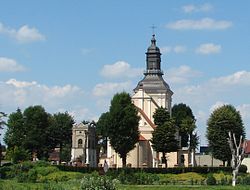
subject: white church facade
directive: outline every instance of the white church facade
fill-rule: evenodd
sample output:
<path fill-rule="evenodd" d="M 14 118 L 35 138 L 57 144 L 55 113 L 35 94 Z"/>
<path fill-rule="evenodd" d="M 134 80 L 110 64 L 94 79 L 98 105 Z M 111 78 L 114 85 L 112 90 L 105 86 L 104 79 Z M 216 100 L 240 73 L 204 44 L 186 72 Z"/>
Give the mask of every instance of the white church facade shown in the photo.
<path fill-rule="evenodd" d="M 164 81 L 163 77 L 163 73 L 161 69 L 161 56 L 160 49 L 156 45 L 156 40 L 154 34 L 151 40 L 151 44 L 148 48 L 146 54 L 146 70 L 144 73 L 144 78 L 139 82 L 134 91 L 132 98 L 133 103 L 137 107 L 139 116 L 140 116 L 139 129 L 140 134 L 139 141 L 134 149 L 128 153 L 127 160 L 127 164 L 131 165 L 131 167 L 158 167 L 161 163 L 161 155 L 153 150 L 152 145 L 150 141 L 152 137 L 152 133 L 157 126 L 154 125 L 153 115 L 156 109 L 160 107 L 166 108 L 171 114 L 172 101 L 172 97 L 173 93 L 170 88 L 168 84 Z M 173 167 L 180 164 L 180 159 L 181 155 L 185 157 L 185 161 L 184 165 L 188 165 L 188 156 L 186 151 L 180 150 L 181 151 L 169 153 L 166 155 L 168 163 L 168 167 Z M 118 154 L 113 150 L 110 144 L 108 144 L 107 157 L 110 166 L 122 167 L 122 161 Z"/>

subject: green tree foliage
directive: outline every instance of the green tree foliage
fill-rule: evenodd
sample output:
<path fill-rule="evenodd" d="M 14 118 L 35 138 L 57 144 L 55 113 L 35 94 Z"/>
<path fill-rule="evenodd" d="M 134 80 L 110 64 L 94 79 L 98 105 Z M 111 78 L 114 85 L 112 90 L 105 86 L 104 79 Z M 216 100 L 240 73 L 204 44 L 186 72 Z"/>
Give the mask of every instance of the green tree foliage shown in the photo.
<path fill-rule="evenodd" d="M 49 141 L 52 145 L 52 147 L 50 148 L 59 147 L 60 149 L 60 154 L 59 152 L 61 162 L 63 156 L 64 159 L 62 160 L 67 161 L 70 156 L 70 153 L 66 147 L 71 147 L 72 143 L 72 127 L 74 123 L 74 120 L 71 115 L 70 115 L 66 112 L 64 113 L 57 113 L 50 117 L 49 134 Z M 64 155 L 62 155 L 62 149 L 63 151 L 63 153 Z M 65 155 L 67 152 L 69 155 Z M 65 147 L 64 150 L 63 149 L 63 147 Z"/>
<path fill-rule="evenodd" d="M 170 119 L 170 115 L 166 108 L 161 107 L 157 109 L 156 109 L 154 114 L 153 115 L 155 125 L 160 126 L 158 125 L 163 125 L 164 123 Z"/>
<path fill-rule="evenodd" d="M 12 163 L 17 163 L 22 161 L 26 161 L 31 159 L 31 155 L 30 152 L 29 152 L 23 148 L 21 147 L 15 146 L 11 148 L 8 148 L 7 155 L 6 157 L 12 161 Z"/>
<path fill-rule="evenodd" d="M 62 146 L 71 145 L 71 129 L 74 122 L 72 117 L 67 113 L 59 113 L 52 115 L 46 112 L 42 106 L 31 106 L 27 108 L 23 112 L 18 108 L 17 111 L 10 114 L 7 123 L 7 131 L 5 135 L 4 140 L 8 147 L 8 149 L 14 149 L 14 146 L 29 152 L 31 154 L 36 153 L 38 159 L 48 159 L 48 153 L 54 148 L 60 146 L 62 149 Z"/>
<path fill-rule="evenodd" d="M 25 109 L 23 113 L 25 137 L 23 143 L 23 147 L 25 150 L 29 150 L 29 152 L 34 153 L 36 153 L 38 158 L 41 159 L 46 159 L 48 158 L 48 154 L 50 150 L 50 146 L 49 135 L 49 115 L 42 106 L 36 105 L 38 106 L 31 106 Z"/>
<path fill-rule="evenodd" d="M 158 127 L 153 131 L 151 140 L 153 149 L 157 152 L 162 152 L 163 158 L 163 163 L 165 163 L 167 168 L 167 162 L 165 154 L 169 152 L 177 151 L 178 149 L 178 141 L 176 138 L 177 129 L 173 120 L 172 119 L 168 119 L 164 124 L 156 126 Z"/>
<path fill-rule="evenodd" d="M 136 107 L 132 104 L 130 95 L 127 93 L 123 92 L 115 95 L 111 101 L 111 104 L 109 112 L 109 116 L 108 135 L 109 136 L 111 145 L 114 149 L 120 156 L 122 159 L 122 163 L 124 168 L 126 165 L 126 159 L 128 152 L 132 150 L 135 146 L 139 139 L 139 131 L 138 129 L 139 119 L 138 113 Z"/>
<path fill-rule="evenodd" d="M 105 112 L 107 113 L 103 113 L 100 117 L 97 123 L 96 124 L 96 131 L 98 138 L 99 144 L 99 148 L 102 148 L 104 151 L 105 154 L 107 149 L 107 145 L 108 131 L 110 118 L 109 117 L 109 112 Z"/>
<path fill-rule="evenodd" d="M 223 160 L 224 165 L 227 160 L 229 165 L 230 164 L 231 156 L 231 151 L 228 142 L 228 132 L 234 133 L 238 143 L 239 140 L 241 135 L 245 138 L 245 130 L 240 113 L 231 105 L 224 105 L 214 110 L 211 114 L 208 120 L 207 125 L 208 125 L 207 130 L 207 134 L 206 134 L 208 141 L 210 150 L 215 159 Z"/>
<path fill-rule="evenodd" d="M 22 111 L 18 108 L 17 111 L 10 114 L 7 123 L 7 130 L 4 137 L 4 140 L 9 149 L 13 148 L 16 146 L 18 146 L 23 147 L 24 145 L 25 133 L 24 120 Z"/>
<path fill-rule="evenodd" d="M 191 143 L 188 141 L 193 141 L 194 143 L 194 139 L 191 139 L 193 132 L 195 129 L 196 128 L 195 123 L 195 118 L 190 107 L 185 104 L 181 103 L 173 106 L 172 111 L 172 117 L 174 118 L 175 122 L 179 129 L 179 134 L 181 137 L 181 146 L 184 147 L 188 147 L 188 143 Z M 198 142 L 197 140 L 197 144 L 198 146 Z"/>

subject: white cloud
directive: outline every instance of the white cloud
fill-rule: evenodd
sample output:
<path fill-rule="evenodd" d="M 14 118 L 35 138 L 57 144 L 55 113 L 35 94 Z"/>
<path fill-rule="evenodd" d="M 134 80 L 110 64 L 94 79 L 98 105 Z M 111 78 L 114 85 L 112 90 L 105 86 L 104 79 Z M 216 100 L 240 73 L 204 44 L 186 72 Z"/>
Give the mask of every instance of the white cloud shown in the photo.
<path fill-rule="evenodd" d="M 91 54 L 94 50 L 95 49 L 89 48 L 82 48 L 81 50 L 81 54 L 86 55 Z"/>
<path fill-rule="evenodd" d="M 236 109 L 239 110 L 243 120 L 250 120 L 250 104 L 243 104 L 238 106 L 237 105 Z"/>
<path fill-rule="evenodd" d="M 239 71 L 228 75 L 210 79 L 204 82 L 200 83 L 196 85 L 185 85 L 185 84 L 181 86 L 173 85 L 173 89 L 172 89 L 174 93 L 173 98 L 173 103 L 178 103 L 182 102 L 190 106 L 197 119 L 197 123 L 199 134 L 201 134 L 201 144 L 207 144 L 205 137 L 206 131 L 206 122 L 209 116 L 214 109 L 224 105 L 230 104 L 236 107 L 236 109 L 240 111 L 246 130 L 248 139 L 250 136 L 250 101 L 249 99 L 250 95 L 249 87 L 250 83 L 250 72 L 246 71 Z"/>
<path fill-rule="evenodd" d="M 32 82 L 22 81 L 18 81 L 15 79 L 8 79 L 10 80 L 6 81 L 6 84 L 11 85 L 12 85 L 18 88 L 22 88 L 26 87 L 33 86 L 37 85 L 37 82 L 33 81 Z"/>
<path fill-rule="evenodd" d="M 182 9 L 185 13 L 201 12 L 208 12 L 212 10 L 213 8 L 214 7 L 210 4 L 206 3 L 207 4 L 198 5 L 194 5 L 192 4 L 183 6 Z"/>
<path fill-rule="evenodd" d="M 4 26 L 1 22 L 0 24 L 0 34 L 6 35 L 10 37 L 15 39 L 16 40 L 21 43 L 28 43 L 37 41 L 41 41 L 45 40 L 45 36 L 38 31 L 39 30 L 33 27 L 29 27 L 28 25 L 24 25 L 20 27 L 20 28 L 16 30 L 16 29 L 11 28 Z"/>
<path fill-rule="evenodd" d="M 200 20 L 189 20 L 187 19 L 179 20 L 175 22 L 167 24 L 166 27 L 170 29 L 181 30 L 205 30 L 203 29 L 210 30 L 219 30 L 226 29 L 232 26 L 232 22 L 223 20 L 217 21 L 210 18 L 204 18 Z"/>
<path fill-rule="evenodd" d="M 126 91 L 131 88 L 131 82 L 124 82 L 120 83 L 103 83 L 97 84 L 94 88 L 92 92 L 94 96 L 99 96 L 97 97 L 105 96 L 109 96 L 119 92 Z"/>
<path fill-rule="evenodd" d="M 221 45 L 217 45 L 212 43 L 205 43 L 207 44 L 202 44 L 196 49 L 196 53 L 200 54 L 204 54 L 208 55 L 209 54 L 213 54 L 220 53 L 221 51 Z"/>
<path fill-rule="evenodd" d="M 162 54 L 166 54 L 171 52 L 172 51 L 172 47 L 168 46 L 163 46 L 165 47 L 161 47 L 160 50 Z"/>
<path fill-rule="evenodd" d="M 176 54 L 181 53 L 182 53 L 186 52 L 187 48 L 185 46 L 181 45 L 178 45 L 174 46 L 164 46 L 160 48 L 162 54 L 166 54 L 171 52 L 178 53 Z"/>
<path fill-rule="evenodd" d="M 15 111 L 17 107 L 25 108 L 31 105 L 42 105 L 54 111 L 63 106 L 65 109 L 69 109 L 72 102 L 75 102 L 76 105 L 79 105 L 74 101 L 79 101 L 83 95 L 83 91 L 79 87 L 71 85 L 57 86 L 52 86 L 50 87 L 46 85 L 40 84 L 35 81 L 30 82 L 26 81 L 19 81 L 15 79 L 11 79 L 5 82 L 0 82 L 0 89 L 1 93 L 0 100 L 0 105 L 8 111 L 12 109 L 11 111 Z"/>
<path fill-rule="evenodd" d="M 178 45 L 173 48 L 173 49 L 175 53 L 182 53 L 186 51 L 186 47 L 184 46 Z"/>
<path fill-rule="evenodd" d="M 203 74 L 201 72 L 191 69 L 189 66 L 183 65 L 177 68 L 172 68 L 168 70 L 167 69 L 166 75 L 167 81 L 171 82 L 169 83 L 174 83 L 179 84 L 188 83 L 190 79 L 197 77 L 199 77 Z"/>
<path fill-rule="evenodd" d="M 239 71 L 227 76 L 220 77 L 211 79 L 211 83 L 213 83 L 221 86 L 230 85 L 230 86 L 235 85 L 244 85 L 249 86 L 250 84 L 250 72 L 246 71 L 242 70 L 244 71 Z"/>
<path fill-rule="evenodd" d="M 4 57 L 0 57 L 0 72 L 15 72 L 24 71 L 25 69 L 22 65 L 18 64 L 15 60 L 8 58 Z"/>
<path fill-rule="evenodd" d="M 111 65 L 104 65 L 104 66 L 101 71 L 101 75 L 107 78 L 122 78 L 126 77 L 127 78 L 131 78 L 139 76 L 142 74 L 143 69 L 139 68 L 131 68 L 130 64 L 124 61 L 119 61 Z"/>

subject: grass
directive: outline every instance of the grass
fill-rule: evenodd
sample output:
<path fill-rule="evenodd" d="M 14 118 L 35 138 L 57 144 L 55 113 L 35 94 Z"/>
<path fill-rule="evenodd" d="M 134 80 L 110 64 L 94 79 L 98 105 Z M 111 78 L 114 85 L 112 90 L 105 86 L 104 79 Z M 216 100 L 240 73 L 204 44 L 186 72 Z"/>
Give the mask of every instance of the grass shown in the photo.
<path fill-rule="evenodd" d="M 137 190 L 141 189 L 146 190 L 178 190 L 176 189 L 185 190 L 193 189 L 198 190 L 205 190 L 203 189 L 210 190 L 236 190 L 234 189 L 241 190 L 249 190 L 250 188 L 250 186 L 236 186 L 236 188 L 231 186 L 204 186 L 206 185 L 200 186 L 195 186 L 197 185 L 189 186 L 187 185 L 183 186 L 177 185 L 173 186 L 169 185 L 123 185 L 118 189 L 121 190 Z"/>
<path fill-rule="evenodd" d="M 79 186 L 80 186 L 79 182 L 74 181 L 55 183 L 18 183 L 14 180 L 0 180 L 0 190 L 79 190 Z M 205 190 L 203 189 L 210 190 L 236 190 L 234 189 L 241 190 L 246 190 L 250 189 L 250 186 L 245 186 L 239 185 L 235 188 L 231 186 L 208 186 L 202 185 L 204 186 L 198 185 L 147 185 L 120 185 L 118 189 L 119 190 L 137 190 L 141 189 L 146 190 L 167 190 L 165 189 L 172 190 L 177 190 L 175 189 L 186 190 L 192 189 L 199 190 Z"/>

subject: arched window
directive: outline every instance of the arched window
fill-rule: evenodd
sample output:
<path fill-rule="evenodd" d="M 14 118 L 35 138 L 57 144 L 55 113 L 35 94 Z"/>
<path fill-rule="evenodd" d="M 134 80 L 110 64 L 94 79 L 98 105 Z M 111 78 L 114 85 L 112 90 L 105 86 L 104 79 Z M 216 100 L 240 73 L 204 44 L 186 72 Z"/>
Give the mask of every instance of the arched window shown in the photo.
<path fill-rule="evenodd" d="M 79 139 L 78 142 L 78 148 L 82 148 L 83 147 L 83 143 L 82 139 Z"/>

